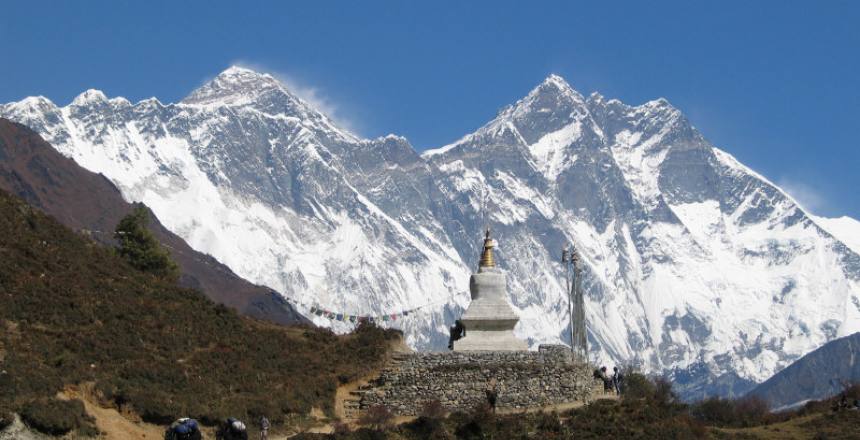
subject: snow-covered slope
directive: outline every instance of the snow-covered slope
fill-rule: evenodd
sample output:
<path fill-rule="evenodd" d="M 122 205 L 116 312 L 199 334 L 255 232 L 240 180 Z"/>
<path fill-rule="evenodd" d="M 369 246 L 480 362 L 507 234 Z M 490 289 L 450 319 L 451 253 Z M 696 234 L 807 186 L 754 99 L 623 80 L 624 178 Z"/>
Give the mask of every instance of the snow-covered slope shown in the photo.
<path fill-rule="evenodd" d="M 824 229 L 831 234 L 837 239 L 841 241 L 856 253 L 860 253 L 860 221 L 846 216 L 835 218 L 813 217 L 816 222 Z"/>
<path fill-rule="evenodd" d="M 150 99 L 136 104 L 89 90 L 61 109 L 42 97 L 0 106 L 0 115 L 32 126 L 67 156 L 115 181 L 127 199 L 148 203 L 167 226 L 199 250 L 210 253 L 244 277 L 279 290 L 290 298 L 353 314 L 391 313 L 429 303 L 435 305 L 391 325 L 403 328 L 411 345 L 423 349 L 442 349 L 447 327 L 468 301 L 468 276 L 477 259 L 482 228 L 492 226 L 500 243 L 499 261 L 508 272 L 510 299 L 522 319 L 516 333 L 533 344 L 567 340 L 567 305 L 558 257 L 564 244 L 574 241 L 584 255 L 589 341 L 596 362 L 638 363 L 647 370 L 670 372 L 688 398 L 707 393 L 740 393 L 828 340 L 860 330 L 860 256 L 820 226 L 781 190 L 706 141 L 678 110 L 662 99 L 634 107 L 594 94 L 586 98 L 557 76 L 551 76 L 520 101 L 503 109 L 495 119 L 456 143 L 418 155 L 405 139 L 393 135 L 368 141 L 339 128 L 268 75 L 232 67 L 176 105 Z"/>

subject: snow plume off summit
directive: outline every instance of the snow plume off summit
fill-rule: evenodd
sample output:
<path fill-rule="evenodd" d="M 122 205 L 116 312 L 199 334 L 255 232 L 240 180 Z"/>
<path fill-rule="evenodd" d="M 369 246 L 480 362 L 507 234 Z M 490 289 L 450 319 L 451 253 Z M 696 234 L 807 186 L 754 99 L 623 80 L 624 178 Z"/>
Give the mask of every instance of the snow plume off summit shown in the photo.
<path fill-rule="evenodd" d="M 709 143 L 678 110 L 661 98 L 635 107 L 595 94 L 585 97 L 554 75 L 478 130 L 455 143 L 419 155 L 402 136 L 362 139 L 338 126 L 270 76 L 234 66 L 177 103 L 166 105 L 152 98 L 135 104 L 89 90 L 63 108 L 40 96 L 0 106 L 0 115 L 32 127 L 63 153 L 91 171 L 102 173 L 118 186 L 127 200 L 147 203 L 167 227 L 199 251 L 211 254 L 246 279 L 271 287 L 294 300 L 352 314 L 386 314 L 427 304 L 433 305 L 392 324 L 404 330 L 409 344 L 420 349 L 444 349 L 448 327 L 468 302 L 468 280 L 479 256 L 483 227 L 489 223 L 499 241 L 498 265 L 507 272 L 509 299 L 520 318 L 515 334 L 533 344 L 567 341 L 567 301 L 559 258 L 562 245 L 574 241 L 583 255 L 589 342 L 593 360 L 604 364 L 635 363 L 647 370 L 670 373 L 684 396 L 741 393 L 825 342 L 860 330 L 860 257 L 776 186 Z M 317 317 L 316 324 L 341 326 Z"/>

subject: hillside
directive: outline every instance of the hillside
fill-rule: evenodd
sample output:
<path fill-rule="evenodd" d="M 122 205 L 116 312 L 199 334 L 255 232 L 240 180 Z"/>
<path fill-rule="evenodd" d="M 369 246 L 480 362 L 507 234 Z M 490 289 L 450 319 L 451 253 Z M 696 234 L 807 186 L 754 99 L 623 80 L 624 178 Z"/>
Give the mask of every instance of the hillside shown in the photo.
<path fill-rule="evenodd" d="M 337 385 L 365 374 L 380 364 L 395 333 L 364 325 L 351 335 L 336 336 L 327 330 L 308 327 L 283 327 L 243 317 L 231 309 L 214 303 L 195 290 L 181 288 L 130 267 L 114 251 L 71 231 L 20 199 L 0 190 L 0 297 L 0 415 L 6 420 L 10 412 L 24 413 L 39 420 L 76 411 L 75 405 L 58 403 L 53 397 L 67 385 L 90 384 L 106 405 L 117 406 L 154 423 L 162 424 L 184 414 L 208 423 L 229 415 L 249 417 L 264 413 L 277 422 L 292 414 L 305 414 L 314 406 L 331 413 Z M 83 415 L 76 424 L 86 424 Z"/>
<path fill-rule="evenodd" d="M 86 231 L 97 241 L 110 245 L 114 245 L 112 232 L 120 219 L 132 210 L 133 205 L 125 201 L 114 185 L 104 176 L 88 171 L 59 153 L 36 133 L 22 125 L 0 118 L 0 187 L 22 198 L 32 205 L 42 210 L 73 230 Z M 252 284 L 239 277 L 213 257 L 194 250 L 182 239 L 165 228 L 153 215 L 149 224 L 158 241 L 168 248 L 181 269 L 180 283 L 186 287 L 199 289 L 214 301 L 237 309 L 240 313 L 281 324 L 304 323 L 309 322 L 271 289 Z"/>
<path fill-rule="evenodd" d="M 860 332 L 855 334 L 832 341 L 806 355 L 750 391 L 749 395 L 762 398 L 775 408 L 790 406 L 810 400 L 820 399 L 838 394 L 850 383 L 860 383 Z"/>

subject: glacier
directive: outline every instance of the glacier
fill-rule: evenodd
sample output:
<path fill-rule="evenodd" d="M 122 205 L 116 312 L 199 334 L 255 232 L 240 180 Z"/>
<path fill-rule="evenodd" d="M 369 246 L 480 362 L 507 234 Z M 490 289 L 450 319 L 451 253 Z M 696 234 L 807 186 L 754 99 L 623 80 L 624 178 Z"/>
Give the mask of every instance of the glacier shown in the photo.
<path fill-rule="evenodd" d="M 309 315 L 310 305 L 357 315 L 389 314 L 420 307 L 418 313 L 382 324 L 402 329 L 409 345 L 421 350 L 444 350 L 448 327 L 469 302 L 468 280 L 477 263 L 483 228 L 490 227 L 499 242 L 498 263 L 508 273 L 509 299 L 521 319 L 515 333 L 532 345 L 565 342 L 569 336 L 567 298 L 559 256 L 563 246 L 574 242 L 583 256 L 590 356 L 595 363 L 628 365 L 672 377 L 683 396 L 738 395 L 824 343 L 860 330 L 860 260 L 856 243 L 845 242 L 857 229 L 855 220 L 834 221 L 812 215 L 777 186 L 711 144 L 664 98 L 633 106 L 596 94 L 584 96 L 553 74 L 517 102 L 501 109 L 495 118 L 455 143 L 418 154 L 405 138 L 393 135 L 366 140 L 340 127 L 269 74 L 233 66 L 177 103 L 164 104 L 153 98 L 134 103 L 89 89 L 63 108 L 40 96 L 0 105 L 0 116 L 31 126 L 63 154 L 114 182 L 128 201 L 147 203 L 163 223 L 197 250 L 210 254 L 246 279 L 273 288 Z M 310 315 L 316 324 L 347 332 L 351 325 Z"/>

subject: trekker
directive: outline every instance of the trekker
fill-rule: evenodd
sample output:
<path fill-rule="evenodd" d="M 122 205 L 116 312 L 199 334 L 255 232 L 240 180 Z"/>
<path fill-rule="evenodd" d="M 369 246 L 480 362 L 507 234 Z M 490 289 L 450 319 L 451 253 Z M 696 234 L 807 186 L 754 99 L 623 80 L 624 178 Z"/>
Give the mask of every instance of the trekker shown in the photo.
<path fill-rule="evenodd" d="M 270 423 L 268 419 L 264 416 L 261 416 L 259 421 L 260 433 L 260 439 L 263 440 L 267 440 L 268 438 L 268 431 L 270 428 Z"/>
<path fill-rule="evenodd" d="M 189 418 L 180 418 L 171 424 L 166 431 L 164 436 L 165 440 L 201 440 L 202 437 L 196 420 Z"/>
<path fill-rule="evenodd" d="M 216 440 L 248 440 L 248 433 L 245 424 L 239 420 L 231 417 L 227 419 L 223 425 L 216 431 Z"/>
<path fill-rule="evenodd" d="M 605 370 L 605 367 L 601 368 L 598 368 L 594 370 L 593 374 L 593 378 L 595 379 L 599 379 L 604 382 L 603 383 L 604 387 L 604 393 L 606 390 L 606 379 L 605 379 L 603 371 Z"/>
<path fill-rule="evenodd" d="M 464 325 L 461 320 L 456 320 L 455 325 L 449 328 L 449 342 L 448 346 L 449 350 L 453 350 L 453 346 L 454 342 L 466 336 L 466 329 Z"/>
<path fill-rule="evenodd" d="M 604 394 L 609 393 L 613 391 L 613 385 L 612 378 L 608 375 L 606 366 L 602 366 L 599 371 L 599 378 L 603 381 L 604 389 Z"/>
<path fill-rule="evenodd" d="M 496 381 L 494 377 L 488 384 L 487 388 L 485 392 L 488 404 L 490 408 L 495 415 L 496 412 L 496 407 L 498 396 L 498 389 Z"/>
<path fill-rule="evenodd" d="M 616 394 L 620 395 L 622 394 L 623 384 L 624 375 L 616 365 L 614 368 L 614 373 L 612 377 L 613 386 Z"/>

